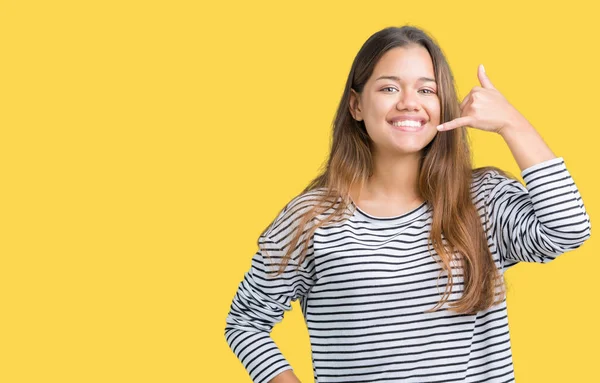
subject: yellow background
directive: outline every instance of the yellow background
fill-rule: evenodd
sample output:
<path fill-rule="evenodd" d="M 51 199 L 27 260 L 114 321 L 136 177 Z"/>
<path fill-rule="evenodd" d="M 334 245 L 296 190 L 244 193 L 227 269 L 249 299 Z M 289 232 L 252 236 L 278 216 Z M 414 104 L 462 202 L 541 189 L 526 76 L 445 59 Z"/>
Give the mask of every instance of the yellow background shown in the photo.
<path fill-rule="evenodd" d="M 552 5 L 514 0 L 485 5 L 478 1 L 460 2 L 229 2 L 169 1 L 1 1 L 0 12 L 0 334 L 0 382 L 250 382 L 246 372 L 225 343 L 223 331 L 231 300 L 256 248 L 256 238 L 281 208 L 315 176 L 327 155 L 332 118 L 355 54 L 366 39 L 381 28 L 409 23 L 425 28 L 438 40 L 454 71 L 461 97 L 477 84 L 477 64 L 483 63 L 492 82 L 537 128 L 557 155 L 564 157 L 594 222 L 598 204 L 598 63 L 596 54 L 600 25 L 592 2 L 578 0 Z M 507 273 L 510 324 L 517 382 L 598 382 L 598 345 L 597 276 L 600 265 L 595 235 L 584 246 L 547 265 L 520 264 Z M 304 383 L 313 381 L 308 335 L 297 302 L 272 335 Z M 520 171 L 502 139 L 489 133 L 471 131 L 476 166 L 494 164 L 519 176 Z"/>

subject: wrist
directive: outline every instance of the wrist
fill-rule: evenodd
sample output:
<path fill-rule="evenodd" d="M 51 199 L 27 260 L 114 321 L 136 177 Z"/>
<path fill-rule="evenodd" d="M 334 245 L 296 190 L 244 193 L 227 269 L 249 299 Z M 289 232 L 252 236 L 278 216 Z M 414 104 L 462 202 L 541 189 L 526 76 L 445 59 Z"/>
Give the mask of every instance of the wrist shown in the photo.
<path fill-rule="evenodd" d="M 524 133 L 530 131 L 535 130 L 533 126 L 523 117 L 507 121 L 507 123 L 496 132 L 506 140 L 514 137 L 520 133 Z"/>

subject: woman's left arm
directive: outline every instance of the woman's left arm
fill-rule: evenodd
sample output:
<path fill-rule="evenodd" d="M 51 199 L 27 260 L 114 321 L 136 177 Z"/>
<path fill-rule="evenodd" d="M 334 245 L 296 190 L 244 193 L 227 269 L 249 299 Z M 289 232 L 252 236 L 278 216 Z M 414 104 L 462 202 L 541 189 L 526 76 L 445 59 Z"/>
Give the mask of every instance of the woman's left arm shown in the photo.
<path fill-rule="evenodd" d="M 561 157 L 556 157 L 535 129 L 504 97 L 492 84 L 486 75 L 482 65 L 477 72 L 482 87 L 474 87 L 461 103 L 461 116 L 439 126 L 437 130 L 444 131 L 466 126 L 500 134 L 508 145 L 521 170 L 525 186 L 516 180 L 510 179 L 498 174 L 490 174 L 484 186 L 486 190 L 485 204 L 491 223 L 491 234 L 501 256 L 502 264 L 507 260 L 546 263 L 560 254 L 577 248 L 590 237 L 591 229 L 590 220 L 578 190 Z"/>

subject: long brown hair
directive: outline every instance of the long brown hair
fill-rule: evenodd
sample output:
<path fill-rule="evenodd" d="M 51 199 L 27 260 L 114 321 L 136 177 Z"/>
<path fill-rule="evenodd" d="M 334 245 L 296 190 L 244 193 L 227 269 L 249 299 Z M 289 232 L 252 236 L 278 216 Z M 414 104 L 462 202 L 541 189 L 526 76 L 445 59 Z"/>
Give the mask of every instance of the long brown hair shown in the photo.
<path fill-rule="evenodd" d="M 473 169 L 467 133 L 464 127 L 438 134 L 423 150 L 420 165 L 418 186 L 421 196 L 432 208 L 432 221 L 429 241 L 439 256 L 436 260 L 448 277 L 445 291 L 437 305 L 429 311 L 438 310 L 450 298 L 453 284 L 453 269 L 461 268 L 464 286 L 461 298 L 450 303 L 450 309 L 460 313 L 472 313 L 489 308 L 504 298 L 503 280 L 494 263 L 480 217 L 472 199 L 470 190 L 473 177 L 480 172 L 492 169 L 509 176 L 501 170 L 489 167 Z M 417 44 L 427 49 L 432 59 L 441 107 L 440 124 L 460 117 L 460 110 L 452 72 L 443 53 L 435 41 L 422 30 L 409 25 L 401 27 L 389 27 L 375 33 L 364 43 L 354 60 L 334 120 L 330 154 L 323 171 L 303 190 L 302 194 L 317 189 L 322 189 L 324 193 L 316 193 L 317 199 L 305 200 L 306 208 L 298 218 L 298 225 L 284 254 L 278 271 L 275 275 L 283 273 L 302 238 L 303 247 L 297 264 L 302 264 L 307 252 L 310 238 L 318 227 L 343 220 L 348 207 L 352 205 L 350 191 L 355 185 L 359 185 L 359 191 L 372 173 L 373 165 L 370 140 L 363 121 L 355 121 L 350 112 L 350 99 L 351 89 L 361 93 L 375 66 L 384 53 L 393 48 Z M 333 211 L 322 219 L 314 219 L 327 211 Z"/>

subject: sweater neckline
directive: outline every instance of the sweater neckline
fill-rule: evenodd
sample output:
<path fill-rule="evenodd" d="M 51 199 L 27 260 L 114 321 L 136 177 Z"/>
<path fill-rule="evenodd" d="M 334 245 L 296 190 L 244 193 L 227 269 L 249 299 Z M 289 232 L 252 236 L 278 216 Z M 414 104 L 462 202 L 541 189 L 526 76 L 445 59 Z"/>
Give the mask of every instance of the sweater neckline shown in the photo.
<path fill-rule="evenodd" d="M 382 217 L 383 216 L 376 216 L 368 213 L 364 211 L 350 198 L 350 203 L 354 208 L 356 216 L 363 220 L 379 225 L 385 225 L 383 226 L 403 224 L 410 222 L 419 217 L 428 210 L 429 206 L 426 200 L 418 206 L 404 213 L 399 215 Z"/>

